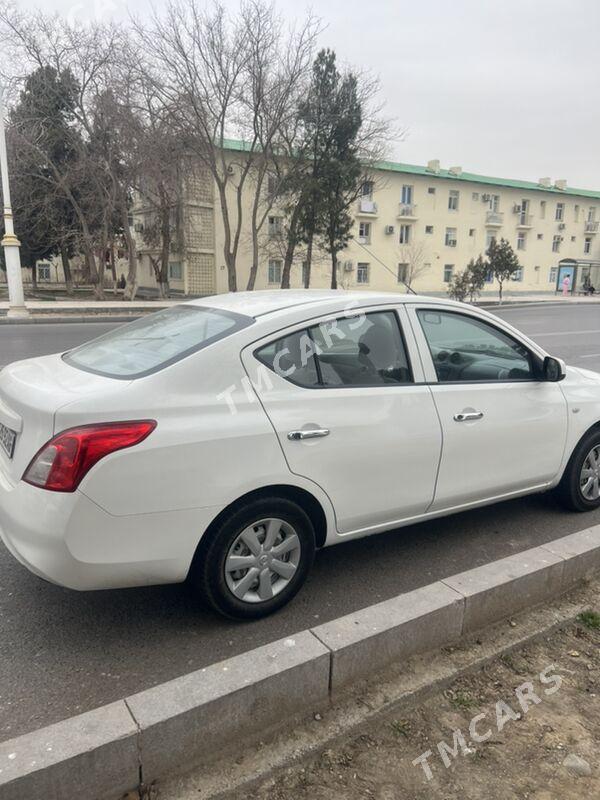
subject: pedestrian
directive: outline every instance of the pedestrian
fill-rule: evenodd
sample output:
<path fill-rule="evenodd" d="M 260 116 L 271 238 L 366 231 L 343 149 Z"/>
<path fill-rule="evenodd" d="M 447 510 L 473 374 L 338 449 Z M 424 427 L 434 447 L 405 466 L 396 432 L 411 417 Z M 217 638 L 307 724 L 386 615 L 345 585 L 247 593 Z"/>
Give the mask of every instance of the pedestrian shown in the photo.
<path fill-rule="evenodd" d="M 565 276 L 562 282 L 562 291 L 563 297 L 567 297 L 569 295 L 570 287 L 571 283 L 569 275 L 565 275 Z"/>

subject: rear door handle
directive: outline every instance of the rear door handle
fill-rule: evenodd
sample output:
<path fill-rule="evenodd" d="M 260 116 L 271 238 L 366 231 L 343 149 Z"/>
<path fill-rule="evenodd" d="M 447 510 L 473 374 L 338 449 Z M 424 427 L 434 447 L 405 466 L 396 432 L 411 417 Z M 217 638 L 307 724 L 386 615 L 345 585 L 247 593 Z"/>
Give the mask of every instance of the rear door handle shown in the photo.
<path fill-rule="evenodd" d="M 477 411 L 470 412 L 461 412 L 454 415 L 454 421 L 461 422 L 480 419 L 484 416 L 483 412 Z"/>
<path fill-rule="evenodd" d="M 308 429 L 306 430 L 300 430 L 290 431 L 287 436 L 288 439 L 292 441 L 324 437 L 330 434 L 329 429 Z"/>

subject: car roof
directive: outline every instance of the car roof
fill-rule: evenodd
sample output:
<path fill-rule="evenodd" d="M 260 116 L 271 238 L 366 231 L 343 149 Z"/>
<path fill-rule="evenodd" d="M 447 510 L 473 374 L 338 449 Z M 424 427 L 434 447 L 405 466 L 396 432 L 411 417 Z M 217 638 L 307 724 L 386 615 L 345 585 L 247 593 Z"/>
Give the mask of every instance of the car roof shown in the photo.
<path fill-rule="evenodd" d="M 330 307 L 333 301 L 360 306 L 383 303 L 429 302 L 456 305 L 460 305 L 444 298 L 434 298 L 405 293 L 334 290 L 314 290 L 310 289 L 292 290 L 277 289 L 236 292 L 214 295 L 190 301 L 186 304 L 199 306 L 216 308 L 257 318 L 266 315 L 301 306 L 311 306 L 311 311 L 317 310 L 319 306 Z"/>

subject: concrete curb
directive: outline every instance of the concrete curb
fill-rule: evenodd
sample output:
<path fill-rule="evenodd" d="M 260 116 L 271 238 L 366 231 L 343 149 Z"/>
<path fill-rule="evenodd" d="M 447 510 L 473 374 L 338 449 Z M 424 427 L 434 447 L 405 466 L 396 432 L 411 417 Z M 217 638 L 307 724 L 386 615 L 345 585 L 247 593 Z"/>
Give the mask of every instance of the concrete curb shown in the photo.
<path fill-rule="evenodd" d="M 349 685 L 369 679 L 398 662 L 457 640 L 462 636 L 524 610 L 556 598 L 600 569 L 600 525 L 448 578 L 181 677 L 112 704 L 0 744 L 0 800 L 56 800 L 83 795 L 98 799 L 112 797 L 177 770 L 191 768 L 195 762 L 214 760 L 243 741 L 244 745 L 329 705 Z"/>
<path fill-rule="evenodd" d="M 42 314 L 21 318 L 22 317 L 11 318 L 13 317 L 0 316 L 0 325 L 27 325 L 38 324 L 109 323 L 130 322 L 139 318 L 144 314 L 160 310 L 161 308 L 146 310 L 135 310 L 128 314 L 120 313 L 93 313 L 85 315 L 75 314 L 65 314 L 59 315 L 51 313 Z"/>

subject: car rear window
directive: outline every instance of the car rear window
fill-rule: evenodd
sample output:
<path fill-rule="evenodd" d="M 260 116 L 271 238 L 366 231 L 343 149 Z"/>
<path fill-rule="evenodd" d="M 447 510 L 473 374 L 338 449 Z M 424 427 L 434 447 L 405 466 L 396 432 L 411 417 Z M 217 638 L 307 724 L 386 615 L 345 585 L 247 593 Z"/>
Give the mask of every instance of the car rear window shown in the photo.
<path fill-rule="evenodd" d="M 214 308 L 186 305 L 180 305 L 150 315 L 112 331 L 63 355 L 63 359 L 70 365 L 85 371 L 117 379 L 134 379 L 151 374 L 253 323 L 254 318 Z"/>

